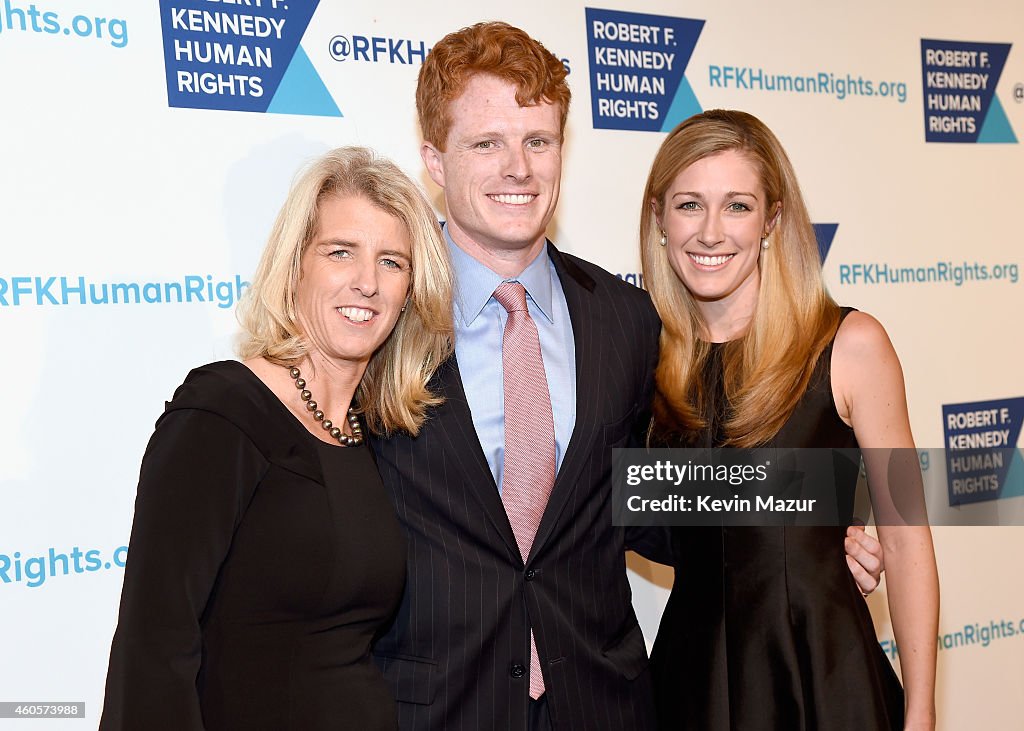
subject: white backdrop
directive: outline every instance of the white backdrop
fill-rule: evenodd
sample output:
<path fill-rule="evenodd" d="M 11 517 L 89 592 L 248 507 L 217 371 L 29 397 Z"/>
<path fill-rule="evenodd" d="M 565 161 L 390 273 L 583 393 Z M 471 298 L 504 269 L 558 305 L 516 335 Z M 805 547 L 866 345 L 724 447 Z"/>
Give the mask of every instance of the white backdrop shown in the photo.
<path fill-rule="evenodd" d="M 824 269 L 836 300 L 870 312 L 885 324 L 904 364 L 914 434 L 921 448 L 941 448 L 950 436 L 944 414 L 1006 407 L 1014 445 L 1019 445 L 1024 401 L 1020 210 L 1024 181 L 1024 104 L 1024 5 L 999 0 L 840 4 L 630 1 L 601 4 L 589 20 L 582 2 L 368 3 L 286 0 L 145 2 L 109 0 L 3 0 L 0 4 L 0 141 L 0 326 L 6 355 L 0 368 L 0 658 L 0 701 L 85 701 L 88 720 L 49 721 L 47 728 L 94 727 L 98 717 L 122 574 L 118 548 L 127 543 L 139 460 L 161 406 L 192 366 L 231 356 L 237 285 L 251 275 L 270 224 L 299 165 L 341 143 L 369 145 L 392 157 L 441 201 L 421 169 L 413 97 L 421 56 L 446 32 L 482 19 L 507 19 L 541 40 L 568 65 L 573 93 L 560 209 L 549 234 L 562 247 L 637 281 L 636 231 L 642 186 L 662 132 L 693 111 L 717 107 L 748 109 L 772 127 L 790 151 L 815 223 L 836 225 Z M 940 729 L 1018 729 L 1024 710 L 1024 584 L 1019 580 L 1024 528 L 957 528 L 935 529 L 943 596 L 939 682 Z M 635 603 L 651 642 L 672 574 L 631 559 Z M 869 599 L 881 642 L 896 664 L 883 588 Z M 1005 476 L 1001 504 L 1020 510 L 1022 492 Z M 234 65 L 197 62 L 218 41 Z M 640 92 L 633 99 L 606 89 L 633 82 Z M 271 50 L 247 65 L 243 47 Z M 661 29 L 644 41 L 629 26 Z M 225 13 L 236 26 L 216 36 Z M 20 728 L 29 721 L 0 720 L 0 727 Z M 944 471 L 940 456 L 928 469 Z"/>

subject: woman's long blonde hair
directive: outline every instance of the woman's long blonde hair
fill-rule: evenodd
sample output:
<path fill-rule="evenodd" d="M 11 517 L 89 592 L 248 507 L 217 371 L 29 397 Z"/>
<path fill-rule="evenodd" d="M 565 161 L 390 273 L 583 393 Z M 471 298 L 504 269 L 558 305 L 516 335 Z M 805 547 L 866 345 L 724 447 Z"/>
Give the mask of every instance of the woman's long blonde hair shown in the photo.
<path fill-rule="evenodd" d="M 764 444 L 782 428 L 806 390 L 816 362 L 836 332 L 840 311 L 824 288 L 816 239 L 791 163 L 776 136 L 758 118 L 740 111 L 711 110 L 687 119 L 668 135 L 655 157 L 644 192 L 640 226 L 640 240 L 643 278 L 663 323 L 654 408 L 655 432 L 691 435 L 706 427 L 707 399 L 700 375 L 710 351 L 707 329 L 695 299 L 677 277 L 660 242 L 662 234 L 658 221 L 664 213 L 666 191 L 680 172 L 700 159 L 731 149 L 744 154 L 757 168 L 770 212 L 781 206 L 779 216 L 759 259 L 760 283 L 756 309 L 746 335 L 724 347 L 722 376 L 728 407 L 722 424 L 726 445 L 747 447 Z"/>
<path fill-rule="evenodd" d="M 283 367 L 297 364 L 307 355 L 309 346 L 300 329 L 295 310 L 296 289 L 300 281 L 302 255 L 318 229 L 320 202 L 331 196 L 360 196 L 403 223 L 411 239 L 411 278 L 409 302 L 389 337 L 371 358 L 354 397 L 370 431 L 386 434 L 400 429 L 416 435 L 429 408 L 443 401 L 426 387 L 434 371 L 452 352 L 453 329 L 451 300 L 453 277 L 448 250 L 443 240 L 436 215 L 420 190 L 395 164 L 364 147 L 336 148 L 315 161 L 295 182 L 275 222 L 249 290 L 239 306 L 238 317 L 243 330 L 238 349 L 242 358 L 262 357 Z"/>

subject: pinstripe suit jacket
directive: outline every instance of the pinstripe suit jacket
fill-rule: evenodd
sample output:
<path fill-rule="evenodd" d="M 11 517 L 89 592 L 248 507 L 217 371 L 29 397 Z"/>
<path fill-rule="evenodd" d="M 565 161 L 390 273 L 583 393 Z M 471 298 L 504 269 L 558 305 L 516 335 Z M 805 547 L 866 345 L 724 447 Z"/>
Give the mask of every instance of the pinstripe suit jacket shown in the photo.
<path fill-rule="evenodd" d="M 632 605 L 624 564 L 625 532 L 611 523 L 611 448 L 627 445 L 637 419 L 650 403 L 660 324 L 647 294 L 589 263 L 547 247 L 561 282 L 573 326 L 577 373 L 576 424 L 529 557 L 524 563 L 475 431 L 454 356 L 437 372 L 433 386 L 447 401 L 433 412 L 417 439 L 402 435 L 374 443 L 380 469 L 408 538 L 408 573 L 404 599 L 394 624 L 376 646 L 375 655 L 399 703 L 400 728 L 408 730 L 457 731 L 526 730 L 529 682 L 520 667 L 529 667 L 528 628 L 532 626 L 542 664 L 554 728 L 593 731 L 655 728 L 645 645 Z"/>

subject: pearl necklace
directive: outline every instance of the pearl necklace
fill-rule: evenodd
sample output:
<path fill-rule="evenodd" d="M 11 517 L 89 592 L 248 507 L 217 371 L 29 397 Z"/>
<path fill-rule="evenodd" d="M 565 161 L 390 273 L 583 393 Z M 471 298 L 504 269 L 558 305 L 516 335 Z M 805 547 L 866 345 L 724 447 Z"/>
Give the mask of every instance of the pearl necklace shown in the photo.
<path fill-rule="evenodd" d="M 301 376 L 300 370 L 296 367 L 291 367 L 288 374 L 293 378 L 296 388 L 300 390 L 300 397 L 305 403 L 306 409 L 312 413 L 314 419 L 321 424 L 322 428 L 326 431 L 344 447 L 361 445 L 363 441 L 363 434 L 357 413 L 350 407 L 347 413 L 347 420 L 351 428 L 352 436 L 343 433 L 342 429 L 334 425 L 330 419 L 326 419 L 323 411 L 318 408 L 317 402 L 313 400 L 311 392 L 306 389 L 306 381 Z"/>

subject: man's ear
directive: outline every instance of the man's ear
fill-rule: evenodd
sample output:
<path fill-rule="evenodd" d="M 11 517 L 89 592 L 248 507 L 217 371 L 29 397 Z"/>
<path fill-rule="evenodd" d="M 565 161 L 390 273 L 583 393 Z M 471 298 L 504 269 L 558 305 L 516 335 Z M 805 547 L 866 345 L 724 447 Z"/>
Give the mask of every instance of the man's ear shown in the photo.
<path fill-rule="evenodd" d="M 445 187 L 444 165 L 442 155 L 431 143 L 424 141 L 420 149 L 421 158 L 431 178 L 441 189 Z"/>

